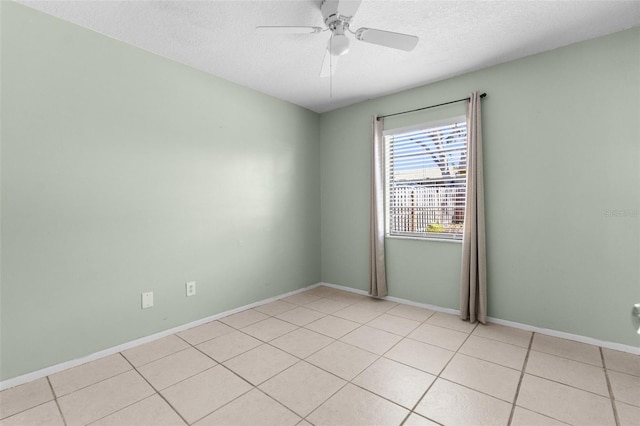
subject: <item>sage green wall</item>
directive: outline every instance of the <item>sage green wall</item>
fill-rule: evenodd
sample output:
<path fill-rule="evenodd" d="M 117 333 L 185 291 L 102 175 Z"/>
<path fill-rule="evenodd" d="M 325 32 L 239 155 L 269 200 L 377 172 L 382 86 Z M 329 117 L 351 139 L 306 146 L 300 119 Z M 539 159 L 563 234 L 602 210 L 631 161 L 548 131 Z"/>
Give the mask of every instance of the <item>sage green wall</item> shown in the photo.
<path fill-rule="evenodd" d="M 321 167 L 322 281 L 363 289 L 368 288 L 368 260 L 370 124 L 371 114 L 386 114 L 460 98 L 475 90 L 489 93 L 483 103 L 488 261 L 488 311 L 493 317 L 629 345 L 640 346 L 640 338 L 632 327 L 631 306 L 640 299 L 640 31 L 636 28 L 334 111 L 321 115 Z M 458 308 L 460 243 L 386 239 L 389 295 L 450 308 Z M 386 120 L 385 128 L 400 127 L 464 113 L 464 103 L 456 105 Z"/>
<path fill-rule="evenodd" d="M 1 379 L 6 379 L 120 344 L 134 339 L 318 282 L 320 277 L 319 158 L 319 115 L 230 83 L 11 2 L 2 2 L 2 168 Z M 143 310 L 139 306 L 142 291 L 154 291 L 155 308 Z M 197 280 L 197 296 L 185 298 L 184 282 Z"/>
<path fill-rule="evenodd" d="M 640 344 L 631 327 L 630 305 L 640 300 L 640 206 L 640 29 L 630 30 L 320 115 L 238 86 L 13 3 L 1 2 L 1 151 L 1 328 L 0 379 L 4 380 L 322 280 L 361 289 L 368 288 L 369 116 L 409 109 L 462 96 L 473 90 L 486 90 L 490 96 L 483 101 L 489 257 L 489 314 L 500 318 L 632 345 Z M 460 244 L 396 239 L 387 241 L 390 292 L 394 296 L 457 309 Z M 387 120 L 386 127 L 398 127 L 464 113 L 463 104 Z M 155 308 L 140 310 L 140 292 L 154 291 Z M 184 297 L 184 281 L 198 281 L 197 297 Z"/>

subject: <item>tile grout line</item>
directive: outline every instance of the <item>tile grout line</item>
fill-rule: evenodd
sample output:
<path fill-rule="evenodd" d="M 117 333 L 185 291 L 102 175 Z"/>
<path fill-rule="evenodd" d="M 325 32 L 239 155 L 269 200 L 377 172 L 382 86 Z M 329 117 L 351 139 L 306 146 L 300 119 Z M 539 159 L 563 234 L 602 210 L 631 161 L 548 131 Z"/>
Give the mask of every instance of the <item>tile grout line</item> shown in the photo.
<path fill-rule="evenodd" d="M 150 362 L 143 365 L 141 365 L 137 367 L 133 367 L 133 369 L 137 371 L 138 373 L 142 375 L 143 374 L 138 371 L 138 368 L 141 368 L 149 365 L 161 360 L 163 360 L 179 353 L 187 351 L 192 348 L 193 348 L 197 350 L 198 349 L 193 346 L 178 350 L 167 355 Z M 218 362 L 216 361 L 214 360 L 214 362 Z M 126 370 L 129 371 L 131 370 Z"/>
<path fill-rule="evenodd" d="M 289 354 L 299 359 L 296 363 L 282 371 L 267 379 L 259 384 L 261 385 L 265 383 L 278 375 L 283 373 L 301 362 L 304 362 L 312 366 L 345 382 L 342 386 L 332 393 L 315 408 L 305 416 L 302 416 L 294 412 L 295 414 L 299 416 L 302 420 L 307 421 L 306 418 L 310 415 L 337 393 L 344 388 L 348 384 L 352 382 L 345 379 L 327 370 L 308 361 L 306 361 L 306 358 L 300 358 L 295 355 Z M 332 338 L 333 342 L 317 350 L 311 354 L 307 356 L 307 358 L 311 356 L 325 348 L 330 345 L 338 341 L 338 339 L 335 339 L 329 336 L 325 336 Z M 264 393 L 269 397 L 275 400 L 280 404 L 284 406 L 285 405 L 281 403 L 261 389 L 259 389 L 259 385 L 254 387 Z M 264 343 L 274 347 L 268 341 Z M 285 406 L 288 409 L 293 412 L 294 411 Z M 283 350 L 284 353 L 290 353 Z M 304 326 L 299 327 L 304 329 Z M 277 349 L 282 350 L 282 349 L 275 347 Z"/>
<path fill-rule="evenodd" d="M 609 394 L 610 401 L 611 403 L 614 416 L 614 419 L 616 426 L 620 426 L 620 421 L 616 405 L 611 383 L 610 380 L 602 347 L 599 347 L 600 354 L 606 381 Z"/>
<path fill-rule="evenodd" d="M 499 367 L 503 367 L 512 370 L 519 372 L 521 372 L 521 369 L 516 368 L 502 364 L 498 362 L 484 359 L 472 354 L 464 353 L 460 352 L 459 354 L 466 357 L 472 358 L 476 360 L 485 362 Z"/>
<path fill-rule="evenodd" d="M 257 386 L 253 388 L 259 392 L 263 394 L 268 398 L 272 400 L 283 407 L 287 410 L 294 414 L 296 416 L 300 418 L 300 421 L 297 422 L 296 425 L 305 420 L 305 417 L 297 413 L 292 409 L 288 407 L 278 400 L 267 393 L 263 390 Z M 294 364 L 295 365 L 298 363 Z M 263 382 L 264 383 L 267 381 Z M 247 394 L 242 394 L 245 395 Z"/>
<path fill-rule="evenodd" d="M 547 355 L 548 355 L 566 360 L 571 361 L 585 365 L 597 368 L 599 368 L 602 366 L 591 363 L 580 360 L 566 356 L 561 355 L 557 353 L 547 352 L 539 349 L 535 350 L 531 349 L 535 352 L 541 353 Z M 591 345 L 589 346 L 593 346 L 595 345 Z"/>
<path fill-rule="evenodd" d="M 334 340 L 334 342 L 339 340 L 343 337 L 350 333 L 351 333 L 367 324 L 368 323 L 359 323 L 359 322 L 335 316 L 333 314 L 341 309 L 332 313 L 328 313 L 316 310 L 312 308 L 307 308 L 306 305 L 300 305 L 290 302 L 286 302 L 296 306 L 296 308 L 291 309 L 276 315 L 273 315 L 262 312 L 263 313 L 271 318 L 275 318 L 288 323 L 297 327 L 296 329 L 267 341 L 262 340 L 243 331 L 243 329 L 264 320 L 260 320 L 254 323 L 249 324 L 243 327 L 239 328 L 232 326 L 221 321 L 222 322 L 236 331 L 243 334 L 255 339 L 259 340 L 262 344 L 266 344 L 279 350 L 283 350 L 271 344 L 272 341 L 291 333 L 302 328 L 303 329 L 328 337 Z M 306 326 L 329 316 L 333 316 L 336 318 L 341 319 L 352 322 L 359 325 L 357 327 L 342 336 L 338 338 L 326 335 L 310 329 L 306 328 Z M 296 324 L 280 318 L 279 319 L 277 315 L 296 309 L 297 308 L 303 308 L 312 310 L 316 312 L 324 314 L 324 316 L 308 323 L 303 325 Z M 174 335 L 179 338 L 192 347 L 210 358 L 214 361 L 222 365 L 222 363 L 217 361 L 207 354 L 203 352 L 198 348 L 177 334 Z M 222 336 L 217 336 L 207 340 L 198 343 L 198 345 L 212 340 Z M 368 322 L 372 321 L 387 312 L 385 310 Z M 248 350 L 236 355 L 229 359 L 232 359 L 242 354 L 251 350 L 252 349 L 248 349 Z M 350 304 L 342 309 L 358 304 L 360 302 L 356 302 Z M 325 297 L 319 297 L 318 300 L 325 299 Z M 162 358 L 165 358 L 173 354 L 169 354 Z M 317 350 L 316 353 L 324 348 L 324 347 Z M 255 307 L 251 309 L 256 310 Z M 333 300 L 332 298 L 328 300 Z M 302 357 L 298 359 L 303 359 Z M 226 362 L 230 360 L 223 361 Z M 143 365 L 151 364 L 149 363 Z M 290 354 L 294 356 L 296 355 Z"/>
<path fill-rule="evenodd" d="M 303 418 L 306 422 L 307 417 L 309 416 L 318 409 L 332 397 L 340 391 L 350 384 L 385 400 L 397 405 L 402 408 L 406 409 L 406 408 L 397 403 L 360 386 L 353 382 L 354 379 L 358 377 L 368 368 L 383 357 L 383 355 L 379 355 L 353 345 L 347 343 L 340 340 L 343 337 L 367 324 L 358 323 L 360 326 L 336 339 L 331 343 L 340 342 L 373 354 L 377 356 L 376 360 L 375 360 L 368 365 L 361 371 L 356 374 L 352 379 L 348 380 L 336 375 L 336 374 L 326 370 L 323 368 L 304 360 L 306 362 L 315 367 L 346 382 L 337 390 L 328 397 L 308 414 L 308 415 Z M 308 356 L 310 357 L 324 348 L 324 347 Z M 393 347 L 402 340 L 402 339 L 392 346 Z M 377 316 L 370 321 L 379 317 Z"/>
<path fill-rule="evenodd" d="M 204 352 L 199 348 L 183 339 L 182 337 L 178 336 L 193 348 L 212 360 L 218 364 L 212 367 L 173 384 L 169 388 L 177 384 L 185 381 L 190 378 L 216 367 L 220 366 L 232 374 L 236 376 L 248 384 L 252 388 L 247 391 L 240 394 L 230 400 L 224 404 L 218 407 L 200 418 L 196 419 L 192 424 L 194 424 L 235 401 L 253 390 L 257 390 L 263 393 L 264 392 L 257 387 L 260 385 L 255 385 L 231 369 L 226 366 L 221 362 L 219 362 L 209 355 Z M 247 352 L 256 348 L 252 348 L 243 352 L 232 357 L 225 361 L 225 362 L 230 360 Z M 248 336 L 255 338 L 246 333 L 241 331 L 241 329 L 236 329 L 235 327 L 229 326 L 236 331 Z M 198 343 L 199 344 L 212 340 L 223 335 Z M 256 338 L 258 341 L 262 342 L 258 347 L 264 344 L 269 344 Z M 288 410 L 292 412 L 292 410 L 282 404 L 278 401 L 275 401 L 282 405 Z M 265 393 L 265 395 L 273 400 L 269 395 Z M 174 411 L 178 411 L 169 404 Z M 270 319 L 274 316 L 269 315 Z M 189 425 L 184 418 L 182 419 Z M 289 367 L 282 371 L 286 371 Z M 280 374 L 279 372 L 275 375 Z M 166 399 L 164 400 L 169 403 Z M 296 362 L 294 365 L 298 363 Z M 259 383 L 261 384 L 265 382 Z M 298 414 L 294 412 L 294 414 Z"/>
<path fill-rule="evenodd" d="M 235 329 L 233 330 L 242 334 L 255 339 L 261 342 L 258 346 L 254 347 L 235 355 L 232 357 L 222 362 L 219 362 L 209 355 L 204 352 L 199 348 L 185 341 L 188 344 L 192 346 L 192 347 L 211 359 L 219 365 L 223 366 L 226 369 L 246 382 L 251 386 L 257 389 L 259 385 L 254 385 L 234 371 L 223 364 L 225 362 L 229 361 L 242 355 L 258 347 L 263 345 L 267 345 L 294 357 L 298 359 L 293 365 L 286 368 L 280 372 L 276 373 L 274 376 L 270 377 L 261 383 L 261 384 L 269 380 L 279 374 L 287 370 L 297 364 L 301 361 L 305 361 L 306 362 L 304 358 L 299 357 L 275 346 L 270 342 L 278 338 L 286 335 L 302 328 L 305 326 L 300 326 L 296 324 L 289 323 L 296 326 L 296 329 L 268 341 L 264 341 L 248 334 L 240 329 L 242 328 L 237 329 L 231 326 L 229 326 Z M 329 343 L 333 343 L 338 340 L 326 335 L 325 337 L 331 338 L 334 342 Z M 206 342 L 222 336 L 217 336 L 217 337 L 204 341 Z M 265 314 L 272 318 L 276 318 L 276 316 Z M 328 345 L 327 345 L 315 351 L 317 352 L 321 350 Z M 199 344 L 204 343 L 204 342 L 200 342 Z M 298 307 L 302 307 L 299 304 Z M 332 374 L 334 373 L 326 372 Z M 304 329 L 307 330 L 309 329 Z M 313 354 L 309 355 L 310 356 Z M 228 401 L 231 402 L 233 401 Z M 216 411 L 218 410 L 213 410 Z"/>
<path fill-rule="evenodd" d="M 306 330 L 314 332 L 334 340 L 330 343 L 320 348 L 314 352 L 310 354 L 305 358 L 301 358 L 299 362 L 304 362 L 314 367 L 319 369 L 324 372 L 333 376 L 345 382 L 342 386 L 332 393 L 305 416 L 301 416 L 303 420 L 308 422 L 307 418 L 331 398 L 349 384 L 351 383 L 351 380 L 347 380 L 329 371 L 306 360 L 306 359 L 319 352 L 325 348 L 339 341 L 343 337 L 352 332 L 362 327 L 364 324 L 343 318 L 335 316 L 332 314 L 327 314 L 323 317 L 318 319 L 299 327 Z M 359 326 L 337 338 L 331 337 L 333 336 L 328 336 L 306 328 L 306 326 L 314 322 L 323 319 L 329 316 L 333 316 L 337 318 L 356 323 Z M 347 307 L 355 305 L 358 302 L 351 304 L 342 309 L 348 308 Z M 287 370 L 294 366 L 291 366 L 283 371 L 283 372 Z M 304 307 L 304 304 L 299 306 Z M 345 343 L 344 341 L 340 343 Z M 365 369 L 369 367 L 367 366 Z M 278 375 L 272 376 L 274 377 Z M 294 356 L 296 355 L 291 354 Z M 282 373 L 277 373 L 280 374 Z M 272 378 L 268 379 L 269 380 Z"/>
<path fill-rule="evenodd" d="M 582 388 L 576 385 L 564 382 L 544 376 L 530 372 L 526 373 L 532 377 L 534 377 L 566 387 L 590 394 L 597 397 L 604 398 L 611 398 L 612 393 L 608 389 L 608 396 L 594 391 L 589 389 Z M 548 355 L 559 358 L 563 360 L 574 362 L 580 364 L 597 369 L 603 369 L 603 368 L 590 363 L 587 363 L 570 358 L 563 357 L 552 353 L 538 351 L 531 348 L 531 352 L 536 352 L 542 354 Z M 607 379 L 607 385 L 608 383 L 608 370 L 606 370 L 605 375 Z M 552 418 L 551 416 L 544 414 L 546 416 Z M 527 354 L 527 359 L 529 358 L 529 354 Z M 598 347 L 599 350 L 602 347 Z M 604 360 L 603 363 L 604 366 Z"/>
<path fill-rule="evenodd" d="M 157 392 L 154 392 L 154 393 L 150 395 L 132 403 L 109 413 L 104 416 L 97 419 L 93 420 L 88 423 L 83 425 L 84 426 L 90 426 L 112 415 L 120 412 L 139 403 L 143 402 L 157 394 Z"/>
<path fill-rule="evenodd" d="M 495 342 L 523 349 L 528 349 L 528 346 L 526 347 L 519 345 L 494 338 L 480 335 L 475 335 L 474 333 L 474 337 L 486 340 L 488 340 L 491 342 Z M 527 333 L 531 331 L 522 330 Z M 505 326 L 504 327 L 512 328 L 513 327 Z M 498 325 L 500 324 L 496 324 L 494 325 Z"/>
<path fill-rule="evenodd" d="M 55 398 L 41 403 L 39 403 L 28 408 L 26 408 L 7 416 L 0 419 L 0 425 L 4 425 L 4 422 L 8 421 L 8 420 L 21 414 L 36 408 L 41 407 L 46 404 L 55 400 Z M 43 380 L 46 376 L 42 378 Z M 2 414 L 1 410 L 0 414 Z M 39 380 L 41 379 L 36 379 Z"/>
<path fill-rule="evenodd" d="M 232 399 L 218 407 L 212 411 L 197 419 L 191 424 L 194 424 L 200 421 L 227 406 L 242 397 L 255 390 L 262 393 L 267 397 L 273 400 L 280 405 L 281 405 L 286 409 L 302 419 L 302 417 L 286 406 L 274 398 L 267 394 L 258 387 L 260 385 L 254 385 L 247 380 L 243 378 L 236 373 L 232 370 L 221 364 L 218 364 L 251 386 L 251 389 L 238 395 Z M 268 379 L 263 382 L 259 384 L 265 383 Z"/>
<path fill-rule="evenodd" d="M 74 393 L 80 391 L 84 390 L 90 387 L 108 380 L 121 375 L 132 370 L 127 368 L 127 370 L 116 373 L 108 377 L 103 378 L 97 381 L 87 385 L 84 385 L 78 388 L 64 394 L 58 396 L 55 391 L 51 383 L 50 384 L 53 392 L 56 399 L 61 398 Z M 81 367 L 83 365 L 87 365 L 100 360 L 117 355 L 122 355 L 119 351 L 118 353 L 110 355 L 94 361 L 74 367 L 68 369 L 54 374 L 59 374 L 63 372 L 69 371 L 75 368 Z M 44 377 L 50 381 L 51 374 Z"/>
<path fill-rule="evenodd" d="M 516 390 L 513 401 L 510 414 L 508 419 L 507 426 L 511 426 L 515 412 L 516 405 L 521 387 L 525 374 L 526 369 L 529 357 L 531 350 L 534 337 L 536 333 L 532 332 L 529 343 L 527 351 L 522 367 L 521 373 Z"/>
<path fill-rule="evenodd" d="M 343 388 L 350 382 L 338 376 L 315 365 L 310 363 L 303 358 L 299 358 L 299 357 L 295 355 L 276 347 L 270 343 L 272 341 L 264 341 L 248 334 L 243 332 L 241 328 L 236 328 L 232 326 L 229 326 L 235 329 L 234 330 L 249 336 L 255 338 L 261 342 L 261 345 L 264 344 L 268 345 L 276 349 L 284 352 L 298 359 L 295 363 L 265 380 L 258 385 L 254 385 L 234 371 L 230 369 L 221 363 L 217 363 L 250 385 L 252 389 L 238 396 L 232 400 L 219 407 L 210 413 L 195 421 L 194 423 L 201 420 L 205 417 L 210 415 L 215 412 L 221 409 L 249 392 L 254 389 L 264 394 L 269 398 L 275 401 L 280 405 L 281 405 L 302 419 L 301 421 L 306 420 L 306 418 L 329 399 Z M 264 383 L 276 376 L 286 371 L 301 362 L 305 362 L 317 368 L 340 379 L 346 382 L 337 390 L 333 393 L 306 416 L 302 416 L 295 412 L 291 409 L 280 402 L 263 391 L 259 386 Z M 298 327 L 296 329 L 284 334 L 283 336 L 292 332 L 296 330 L 303 328 L 307 330 L 304 326 L 321 319 L 331 315 L 332 314 L 327 314 L 323 317 L 301 326 L 279 318 L 276 315 L 264 314 L 267 315 L 271 318 L 276 318 Z M 305 305 L 300 305 L 290 302 L 286 302 L 296 305 L 297 307 L 285 312 L 288 312 L 297 308 L 305 307 Z M 308 355 L 310 356 L 324 349 L 327 345 Z M 248 350 L 236 355 L 230 359 L 235 358 L 251 350 Z M 330 336 L 326 336 L 334 340 L 329 345 L 334 343 L 339 340 Z M 359 324 L 359 328 L 365 324 Z M 322 333 L 317 333 L 319 334 L 324 336 Z M 319 311 L 313 310 L 316 312 L 321 312 Z M 193 347 L 198 350 L 201 349 Z M 304 309 L 310 309 L 309 307 Z M 271 340 L 277 339 L 277 337 Z M 212 359 L 210 356 L 204 353 Z M 248 326 L 252 324 L 246 325 Z"/>
<path fill-rule="evenodd" d="M 46 376 L 47 381 L 52 392 L 53 397 L 57 407 L 62 419 L 65 426 L 67 425 L 66 419 L 62 411 L 58 401 L 58 398 L 50 380 L 50 376 Z"/>
<path fill-rule="evenodd" d="M 194 424 L 198 422 L 219 410 L 252 391 L 258 387 L 254 385 L 247 380 L 240 376 L 232 370 L 221 364 L 217 364 L 250 385 L 252 388 L 238 395 L 219 407 L 199 418 L 198 418 L 191 423 L 185 421 L 187 425 Z M 216 366 L 211 368 L 218 367 Z"/>
<path fill-rule="evenodd" d="M 147 381 L 152 388 L 160 395 L 162 390 L 165 390 L 173 386 L 183 382 L 189 379 L 214 368 L 222 364 L 209 355 L 202 351 L 201 349 L 190 343 L 180 336 L 175 335 L 186 343 L 191 347 L 183 349 L 177 351 L 158 359 L 159 360 L 190 349 L 193 349 L 202 354 L 217 364 L 186 377 L 181 379 L 162 389 L 158 389 L 150 383 L 142 373 L 135 367 L 131 364 L 134 370 Z M 141 367 L 148 365 L 158 360 L 155 360 L 145 364 L 139 367 Z M 213 338 L 206 341 L 216 339 Z M 218 336 L 217 337 L 223 336 L 225 334 Z M 242 380 L 246 381 L 245 379 Z"/>
<path fill-rule="evenodd" d="M 349 384 L 356 386 L 362 389 L 361 387 L 351 382 L 374 363 L 378 361 L 382 356 L 369 351 L 347 343 L 340 340 L 340 339 L 349 334 L 361 328 L 369 322 L 372 321 L 385 313 L 387 311 L 383 311 L 378 315 L 373 318 L 366 323 L 361 323 L 348 319 L 336 316 L 332 314 L 327 314 L 324 318 L 328 316 L 333 316 L 337 318 L 356 323 L 359 326 L 337 338 L 335 338 L 328 336 L 334 340 L 333 342 L 319 349 L 307 357 L 308 358 L 315 354 L 319 352 L 323 349 L 336 342 L 340 342 L 369 353 L 371 353 L 377 356 L 376 360 L 375 360 L 364 368 L 364 369 L 357 374 L 352 379 L 348 380 L 336 375 L 336 374 L 326 370 L 323 368 L 303 359 L 307 363 L 319 369 L 340 379 L 346 381 L 340 388 L 330 395 L 321 403 L 303 418 L 303 420 L 308 421 L 307 419 L 311 414 L 317 410 L 330 399 L 339 392 L 343 389 Z M 351 304 L 342 309 L 345 309 L 351 306 L 355 306 L 358 302 Z M 374 393 L 375 396 L 381 397 L 381 396 Z M 400 405 L 394 402 L 395 405 Z M 371 391 L 365 390 L 369 393 Z M 302 326 L 303 329 L 306 326 Z"/>
<path fill-rule="evenodd" d="M 415 410 L 420 403 L 439 378 L 444 371 L 451 362 L 460 349 L 466 342 L 472 334 L 477 327 L 477 324 L 467 335 L 467 336 L 464 340 L 456 350 L 457 351 L 450 351 L 454 353 L 453 354 L 440 371 L 435 377 L 431 384 L 427 388 L 414 405 L 411 409 L 409 414 L 403 423 L 405 422 L 412 413 L 423 417 L 435 422 L 434 420 L 422 415 Z M 424 320 L 421 325 L 426 324 L 429 319 L 435 315 L 435 313 Z M 439 348 L 441 347 L 434 345 L 430 345 Z M 442 348 L 448 350 L 450 349 Z M 405 338 L 409 338 L 408 336 Z M 422 342 L 426 344 L 428 343 Z"/>
<path fill-rule="evenodd" d="M 219 362 L 207 354 L 203 352 L 198 348 L 185 341 L 186 343 L 190 345 L 195 349 L 201 352 L 208 357 L 233 374 L 242 380 L 250 385 L 252 389 L 239 395 L 211 412 L 193 422 L 195 423 L 210 415 L 228 405 L 239 398 L 245 395 L 253 390 L 257 390 L 284 407 L 295 415 L 301 418 L 301 421 L 306 419 L 306 415 L 305 418 L 294 411 L 259 388 L 259 386 L 271 379 L 293 367 L 301 362 L 306 362 L 311 365 L 322 370 L 327 373 L 339 378 L 339 379 L 344 380 L 338 376 L 319 367 L 314 365 L 295 355 L 276 347 L 270 343 L 271 341 L 305 327 L 286 321 L 287 320 L 282 320 L 297 327 L 296 329 L 268 341 L 264 341 L 248 334 L 241 329 L 243 328 L 237 328 L 230 326 L 236 331 L 253 338 L 261 342 L 262 343 L 256 347 L 263 345 L 267 345 L 272 347 L 298 359 L 294 364 L 268 378 L 259 384 L 255 385 L 247 380 L 231 369 L 226 366 L 221 362 Z M 239 356 L 256 348 L 252 348 L 245 351 L 230 358 L 223 362 L 226 362 Z M 327 398 L 327 400 L 349 383 L 348 381 L 345 381 L 345 384 Z M 275 318 L 280 319 L 277 316 L 264 313 L 271 318 Z M 338 340 L 329 336 L 325 336 L 331 338 L 334 342 Z M 318 349 L 315 353 L 321 350 L 328 345 L 327 345 L 322 348 Z M 295 305 L 298 307 L 305 307 L 302 305 Z M 325 400 L 315 409 L 317 409 L 320 405 L 324 404 Z M 244 327 L 252 325 L 250 324 Z M 210 339 L 206 341 L 214 340 Z M 328 313 L 325 317 L 329 315 Z M 183 340 L 180 336 L 178 336 Z M 310 356 L 314 354 L 308 355 Z M 316 410 L 314 409 L 312 412 Z M 307 414 L 310 415 L 311 413 Z"/>
<path fill-rule="evenodd" d="M 186 423 L 184 424 L 190 425 L 186 420 L 170 402 L 157 390 L 155 388 L 136 368 L 127 358 L 123 356 L 137 374 L 153 389 L 158 396 L 164 400 L 167 405 Z M 117 412 L 120 411 L 132 405 L 131 404 L 126 407 L 124 407 L 120 410 L 115 411 Z M 134 402 L 137 403 L 150 397 L 154 395 L 150 395 L 150 396 L 139 401 Z M 114 413 L 110 413 L 110 415 Z"/>
<path fill-rule="evenodd" d="M 310 416 L 321 407 L 330 399 L 339 392 L 343 389 L 349 384 L 352 382 L 347 380 L 346 380 L 317 366 L 313 365 L 315 364 L 310 364 L 317 368 L 321 369 L 323 371 L 333 375 L 346 382 L 341 386 L 341 387 L 331 394 L 304 417 L 302 417 L 303 420 L 312 423 L 306 419 Z"/>
<path fill-rule="evenodd" d="M 123 352 L 118 352 L 117 354 L 121 355 L 132 367 L 134 369 L 140 368 L 155 362 L 166 358 L 177 353 L 185 350 L 189 348 L 182 348 L 168 354 L 144 363 L 137 366 L 134 366 L 130 360 L 125 356 Z M 176 333 L 166 336 L 167 337 L 174 336 L 178 338 L 184 342 L 191 345 L 187 342 Z"/>
<path fill-rule="evenodd" d="M 96 382 L 89 385 L 83 386 L 79 388 L 59 396 L 62 398 L 75 393 L 80 392 L 91 387 L 128 373 L 134 371 L 142 376 L 134 367 L 133 369 L 129 369 L 100 380 Z M 110 413 L 98 419 L 93 420 L 88 424 L 94 423 L 112 414 L 122 410 L 148 398 L 149 397 L 145 397 L 128 405 Z M 62 410 L 58 401 L 59 398 L 56 395 L 54 390 L 54 399 L 59 410 L 62 415 Z M 48 380 L 50 388 L 53 390 L 49 376 L 46 376 L 47 382 Z M 65 418 L 63 414 L 62 419 L 66 425 L 67 423 Z M 20 412 L 27 411 L 35 407 L 32 407 L 28 409 Z M 40 404 L 36 406 L 37 407 L 44 404 Z M 125 358 L 126 361 L 129 362 L 129 360 Z M 120 351 L 117 353 L 121 355 Z M 109 356 L 116 355 L 114 354 Z M 152 389 L 156 389 L 152 387 Z"/>
<path fill-rule="evenodd" d="M 395 347 L 403 340 L 408 337 L 408 336 L 413 330 L 405 336 L 400 335 L 383 330 L 374 327 L 368 326 L 371 328 L 382 331 L 401 337 L 398 341 L 391 346 L 391 347 L 381 354 L 374 353 L 368 350 L 340 340 L 347 335 L 352 333 L 366 325 L 370 322 L 378 318 L 387 312 L 383 312 L 366 323 L 359 323 L 358 322 L 359 326 L 335 340 L 348 345 L 355 347 L 364 351 L 378 356 L 378 358 L 370 364 L 367 368 L 372 364 L 376 362 Z M 420 327 L 426 320 L 426 318 L 420 325 L 415 328 Z M 362 372 L 358 373 L 359 376 Z M 340 316 L 335 318 L 341 318 Z M 387 359 L 389 358 L 384 358 Z M 414 368 L 416 367 L 411 367 Z"/>
<path fill-rule="evenodd" d="M 48 403 L 53 401 L 55 402 L 62 417 L 63 421 L 66 426 L 66 421 L 65 421 L 59 406 L 55 392 L 53 388 L 49 379 L 49 376 L 46 376 L 35 380 L 39 380 L 46 379 L 52 392 L 53 399 L 45 401 L 23 409 L 5 417 L 0 417 L 0 424 L 7 421 L 12 418 L 28 411 L 42 406 Z M 2 414 L 1 410 L 0 414 Z"/>
<path fill-rule="evenodd" d="M 535 350 L 531 348 L 531 352 L 535 352 L 546 355 L 559 358 L 563 360 L 572 362 L 597 369 L 603 369 L 605 373 L 606 381 L 609 388 L 609 384 L 608 369 L 604 368 L 605 363 L 602 355 L 601 354 L 602 367 L 590 363 L 559 355 L 549 352 L 544 352 L 539 350 Z M 554 383 L 583 392 L 588 393 L 601 398 L 607 398 L 607 396 L 600 393 L 571 384 L 554 379 L 529 372 L 530 376 Z M 608 397 L 613 400 L 612 390 L 608 388 Z M 602 347 L 597 347 L 599 351 L 602 350 Z M 545 415 L 546 416 L 552 418 L 551 416 Z"/>
<path fill-rule="evenodd" d="M 388 352 L 407 336 L 399 336 L 402 338 L 397 342 L 390 348 L 381 355 L 379 355 L 369 351 L 347 343 L 340 340 L 343 337 L 361 328 L 365 325 L 379 317 L 388 312 L 388 310 L 382 312 L 378 315 L 365 323 L 361 323 L 341 317 L 335 316 L 337 318 L 353 322 L 358 324 L 358 327 L 346 333 L 338 338 L 334 338 L 330 336 L 326 336 L 335 340 L 331 344 L 340 341 L 339 342 L 346 344 L 373 354 L 377 356 L 377 359 L 368 365 L 351 379 L 347 380 L 335 374 L 307 361 L 304 359 L 301 360 L 319 369 L 340 379 L 345 381 L 346 383 L 328 397 L 308 414 L 302 419 L 308 422 L 307 417 L 317 410 L 325 403 L 336 394 L 350 384 L 374 395 L 390 402 L 404 409 L 407 409 L 401 405 L 367 389 L 365 389 L 358 385 L 352 382 L 355 379 L 374 363 L 383 358 L 384 354 Z M 330 345 L 329 344 L 309 355 L 307 358 L 311 356 L 325 348 Z M 407 417 L 413 412 L 410 409 L 408 413 L 401 423 L 401 424 L 405 422 Z M 422 325 L 430 316 L 424 320 L 419 324 Z M 348 306 L 353 306 L 357 304 L 355 303 Z M 333 316 L 333 314 L 329 314 L 326 316 Z M 300 327 L 304 328 L 305 326 Z M 324 334 L 318 333 L 322 335 Z"/>
<path fill-rule="evenodd" d="M 568 384 L 557 380 L 535 374 L 529 372 L 528 375 L 534 377 L 569 388 L 593 395 L 594 396 L 606 399 L 611 397 L 597 393 L 593 391 L 581 388 L 575 385 Z M 550 418 L 551 416 L 546 415 Z"/>
<path fill-rule="evenodd" d="M 183 340 L 194 349 L 198 351 L 215 362 L 219 365 L 222 365 L 223 363 L 235 358 L 260 346 L 267 343 L 255 337 L 248 334 L 240 329 L 236 329 L 234 328 L 231 332 L 220 335 L 204 341 L 198 343 L 194 345 L 185 340 L 181 336 L 176 336 Z M 211 341 L 224 336 L 234 333 L 235 332 L 241 333 L 246 336 L 261 342 L 260 344 L 256 346 L 243 351 L 223 361 L 222 362 L 218 361 L 198 347 L 197 346 Z"/>

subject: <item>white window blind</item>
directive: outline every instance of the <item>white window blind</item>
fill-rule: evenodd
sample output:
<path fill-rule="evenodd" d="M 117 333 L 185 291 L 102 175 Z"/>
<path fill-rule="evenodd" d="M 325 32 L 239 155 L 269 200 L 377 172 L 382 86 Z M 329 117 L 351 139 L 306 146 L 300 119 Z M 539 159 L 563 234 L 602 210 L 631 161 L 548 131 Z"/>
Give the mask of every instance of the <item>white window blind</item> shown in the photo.
<path fill-rule="evenodd" d="M 386 232 L 388 236 L 402 236 L 447 239 L 461 239 L 463 230 L 466 192 L 466 145 L 467 133 L 465 116 L 445 121 L 426 125 L 417 128 L 385 132 L 385 176 Z"/>

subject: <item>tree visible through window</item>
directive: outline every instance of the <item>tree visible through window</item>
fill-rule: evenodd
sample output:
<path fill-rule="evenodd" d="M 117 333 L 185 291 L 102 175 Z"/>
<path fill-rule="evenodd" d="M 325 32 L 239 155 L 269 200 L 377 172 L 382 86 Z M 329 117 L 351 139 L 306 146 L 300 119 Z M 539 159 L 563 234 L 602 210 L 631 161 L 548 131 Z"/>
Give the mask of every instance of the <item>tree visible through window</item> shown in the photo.
<path fill-rule="evenodd" d="M 443 122 L 427 124 L 418 128 L 394 130 L 385 132 L 385 176 L 386 234 L 390 236 L 407 236 L 431 238 L 461 239 L 463 230 L 466 189 L 466 145 L 467 133 L 465 116 Z"/>

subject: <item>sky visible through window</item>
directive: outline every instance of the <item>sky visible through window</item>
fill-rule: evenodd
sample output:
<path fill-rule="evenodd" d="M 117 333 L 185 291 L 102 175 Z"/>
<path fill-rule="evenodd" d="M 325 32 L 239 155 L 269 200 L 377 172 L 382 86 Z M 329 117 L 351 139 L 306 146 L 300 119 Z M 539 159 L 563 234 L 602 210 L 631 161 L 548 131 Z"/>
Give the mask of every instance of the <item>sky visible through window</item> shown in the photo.
<path fill-rule="evenodd" d="M 400 134 L 392 136 L 394 145 L 393 154 L 393 167 L 394 171 L 433 169 L 441 170 L 443 174 L 455 175 L 459 171 L 465 169 L 466 159 L 463 148 L 466 143 L 466 126 L 464 122 L 451 125 Z"/>

